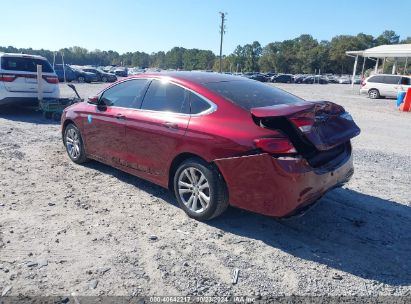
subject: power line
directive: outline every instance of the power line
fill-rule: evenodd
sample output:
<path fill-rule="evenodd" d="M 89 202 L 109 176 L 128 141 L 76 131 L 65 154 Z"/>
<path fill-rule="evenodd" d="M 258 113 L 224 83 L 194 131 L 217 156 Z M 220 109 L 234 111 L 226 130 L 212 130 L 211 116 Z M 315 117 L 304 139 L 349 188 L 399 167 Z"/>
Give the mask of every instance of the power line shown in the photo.
<path fill-rule="evenodd" d="M 220 34 L 220 53 L 219 68 L 219 72 L 222 73 L 222 52 L 223 36 L 225 33 L 225 24 L 224 24 L 226 20 L 225 17 L 227 14 L 228 13 L 219 12 L 219 13 L 221 17 Z"/>

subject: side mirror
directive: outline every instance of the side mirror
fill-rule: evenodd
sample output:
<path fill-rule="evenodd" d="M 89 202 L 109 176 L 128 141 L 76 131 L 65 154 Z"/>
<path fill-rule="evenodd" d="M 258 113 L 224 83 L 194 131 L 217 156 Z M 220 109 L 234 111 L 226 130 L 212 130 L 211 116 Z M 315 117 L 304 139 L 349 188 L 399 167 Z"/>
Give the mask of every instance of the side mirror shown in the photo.
<path fill-rule="evenodd" d="M 88 101 L 89 103 L 97 105 L 99 102 L 99 97 L 97 96 L 92 96 L 88 98 Z"/>

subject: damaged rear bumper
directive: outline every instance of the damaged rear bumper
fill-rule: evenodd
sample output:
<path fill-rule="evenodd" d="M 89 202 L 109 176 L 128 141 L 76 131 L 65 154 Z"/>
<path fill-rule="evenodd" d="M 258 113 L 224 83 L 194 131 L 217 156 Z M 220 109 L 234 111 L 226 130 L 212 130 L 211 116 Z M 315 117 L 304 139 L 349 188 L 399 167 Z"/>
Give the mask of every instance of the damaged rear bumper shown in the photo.
<path fill-rule="evenodd" d="M 268 154 L 264 153 L 255 155 L 220 159 L 214 161 L 225 179 L 229 194 L 230 205 L 254 212 L 276 217 L 291 216 L 315 202 L 329 190 L 342 185 L 350 179 L 354 172 L 351 153 L 342 156 L 326 168 L 312 168 L 305 159 L 289 157 L 285 158 L 275 158 Z"/>

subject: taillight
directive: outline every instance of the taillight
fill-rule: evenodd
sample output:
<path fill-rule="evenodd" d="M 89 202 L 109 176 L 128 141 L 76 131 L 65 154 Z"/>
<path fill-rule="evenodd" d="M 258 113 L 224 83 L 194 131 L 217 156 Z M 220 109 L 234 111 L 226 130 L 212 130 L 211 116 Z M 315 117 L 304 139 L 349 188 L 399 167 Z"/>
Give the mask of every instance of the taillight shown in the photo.
<path fill-rule="evenodd" d="M 311 131 L 312 126 L 313 126 L 315 121 L 313 119 L 306 117 L 296 117 L 294 118 L 290 118 L 291 122 L 303 132 L 307 132 Z"/>
<path fill-rule="evenodd" d="M 16 75 L 10 74 L 0 74 L 0 81 L 7 82 L 13 82 L 17 77 Z"/>
<path fill-rule="evenodd" d="M 265 152 L 272 154 L 281 154 L 296 153 L 296 151 L 294 147 L 290 141 L 286 138 L 262 138 L 260 139 L 255 139 L 254 142 L 257 148 L 258 148 Z"/>
<path fill-rule="evenodd" d="M 361 82 L 361 87 L 364 87 L 366 84 L 366 82 L 364 81 Z"/>
<path fill-rule="evenodd" d="M 58 78 L 54 76 L 43 76 L 43 79 L 47 81 L 48 83 L 55 84 L 59 83 Z"/>

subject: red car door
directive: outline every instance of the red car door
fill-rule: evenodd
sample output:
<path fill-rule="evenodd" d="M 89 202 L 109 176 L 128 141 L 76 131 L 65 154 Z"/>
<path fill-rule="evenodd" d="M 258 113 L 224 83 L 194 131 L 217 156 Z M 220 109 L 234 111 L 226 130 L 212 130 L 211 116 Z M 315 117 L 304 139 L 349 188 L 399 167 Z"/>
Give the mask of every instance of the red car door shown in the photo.
<path fill-rule="evenodd" d="M 127 161 L 136 174 L 159 184 L 166 186 L 166 178 L 170 163 L 178 147 L 182 142 L 185 133 L 190 119 L 188 97 L 188 91 L 181 87 L 172 83 L 163 82 L 158 80 L 152 80 L 142 103 L 141 109 L 137 110 L 132 110 L 127 113 L 126 128 L 126 139 L 128 155 Z"/>
<path fill-rule="evenodd" d="M 141 98 L 145 91 L 148 80 L 140 79 L 135 79 L 122 82 L 108 89 L 102 93 L 99 99 L 99 105 L 94 106 L 88 113 L 83 124 L 83 132 L 85 140 L 85 144 L 87 153 L 104 162 L 114 165 L 124 165 L 126 154 L 125 131 L 125 123 L 127 118 L 126 113 L 129 108 L 133 108 L 141 103 Z"/>

